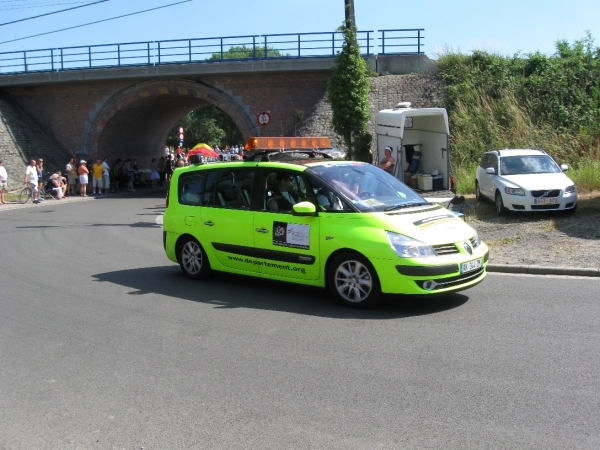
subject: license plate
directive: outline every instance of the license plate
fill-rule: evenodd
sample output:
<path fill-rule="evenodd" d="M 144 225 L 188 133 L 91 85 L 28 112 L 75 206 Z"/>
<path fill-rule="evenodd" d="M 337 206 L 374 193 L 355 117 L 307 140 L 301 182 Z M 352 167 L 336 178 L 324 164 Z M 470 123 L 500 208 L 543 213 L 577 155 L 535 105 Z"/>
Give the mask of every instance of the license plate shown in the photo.
<path fill-rule="evenodd" d="M 461 264 L 461 273 L 467 273 L 478 269 L 482 267 L 482 258 L 481 258 L 467 262 Z"/>
<path fill-rule="evenodd" d="M 559 203 L 559 199 L 557 198 L 534 198 L 534 204 L 555 204 Z"/>

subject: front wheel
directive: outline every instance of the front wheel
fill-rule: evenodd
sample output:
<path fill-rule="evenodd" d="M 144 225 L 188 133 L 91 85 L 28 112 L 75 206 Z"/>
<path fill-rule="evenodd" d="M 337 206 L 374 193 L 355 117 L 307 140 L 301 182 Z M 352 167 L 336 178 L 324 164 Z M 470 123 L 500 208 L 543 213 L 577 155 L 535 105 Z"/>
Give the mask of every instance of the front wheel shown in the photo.
<path fill-rule="evenodd" d="M 327 275 L 327 284 L 330 291 L 342 305 L 353 308 L 368 308 L 377 305 L 381 300 L 381 289 L 379 280 L 374 268 L 364 256 L 354 252 L 344 252 L 334 258 L 329 267 Z"/>
<path fill-rule="evenodd" d="M 499 191 L 497 191 L 495 197 L 495 201 L 496 211 L 498 216 L 503 216 L 507 214 L 507 209 L 504 207 L 502 197 Z"/>
<path fill-rule="evenodd" d="M 24 187 L 20 194 L 19 200 L 21 204 L 27 203 L 31 197 L 32 193 L 31 189 L 28 187 Z"/>
<path fill-rule="evenodd" d="M 210 265 L 206 254 L 204 250 L 197 240 L 191 237 L 186 237 L 177 245 L 177 256 L 182 270 L 186 277 L 193 279 L 205 279 L 209 277 L 211 273 Z"/>

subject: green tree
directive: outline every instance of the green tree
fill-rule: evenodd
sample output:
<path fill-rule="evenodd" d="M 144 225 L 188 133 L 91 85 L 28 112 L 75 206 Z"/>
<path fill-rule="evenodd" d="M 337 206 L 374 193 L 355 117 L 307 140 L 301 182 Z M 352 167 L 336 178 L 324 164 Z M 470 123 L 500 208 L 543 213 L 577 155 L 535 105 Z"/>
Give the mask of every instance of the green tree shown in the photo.
<path fill-rule="evenodd" d="M 334 129 L 343 139 L 346 146 L 349 150 L 347 154 L 349 159 L 356 158 L 360 155 L 354 155 L 355 151 L 352 146 L 352 137 L 362 136 L 360 140 L 364 141 L 368 123 L 370 116 L 368 95 L 370 90 L 369 75 L 370 71 L 360 53 L 360 49 L 356 42 L 356 34 L 353 29 L 342 25 L 341 30 L 344 34 L 344 41 L 341 52 L 336 57 L 333 73 L 328 82 L 327 93 L 327 99 L 332 108 L 332 124 Z"/>
<path fill-rule="evenodd" d="M 221 59 L 221 53 L 213 53 L 209 59 L 211 60 L 230 59 L 245 59 L 257 57 L 262 59 L 265 55 L 265 46 L 256 46 L 256 56 L 254 49 L 245 45 L 241 46 L 232 46 L 224 53 Z M 280 51 L 274 48 L 267 47 L 267 57 L 281 57 L 282 55 Z M 284 56 L 290 56 L 288 53 Z"/>
<path fill-rule="evenodd" d="M 224 112 L 220 109 L 214 106 L 209 106 L 194 110 L 179 120 L 174 126 L 167 139 L 167 145 L 174 147 L 179 146 L 178 127 L 184 127 L 185 141 L 184 145 L 189 148 L 199 143 L 206 143 L 213 147 L 218 146 L 223 149 L 226 145 L 243 143 L 243 139 L 242 135 L 234 121 Z"/>

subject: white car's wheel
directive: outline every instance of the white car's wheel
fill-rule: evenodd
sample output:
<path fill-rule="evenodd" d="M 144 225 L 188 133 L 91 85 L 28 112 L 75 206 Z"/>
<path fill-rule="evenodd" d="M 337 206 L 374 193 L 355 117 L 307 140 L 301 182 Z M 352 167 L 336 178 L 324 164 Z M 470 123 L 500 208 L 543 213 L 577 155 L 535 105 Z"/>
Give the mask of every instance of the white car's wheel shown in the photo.
<path fill-rule="evenodd" d="M 506 215 L 508 211 L 505 207 L 503 203 L 502 196 L 500 192 L 496 190 L 495 200 L 495 204 L 497 215 L 500 216 Z"/>
<path fill-rule="evenodd" d="M 475 192 L 476 200 L 478 201 L 482 201 L 484 200 L 481 194 L 480 187 L 478 181 L 476 181 L 475 184 Z"/>

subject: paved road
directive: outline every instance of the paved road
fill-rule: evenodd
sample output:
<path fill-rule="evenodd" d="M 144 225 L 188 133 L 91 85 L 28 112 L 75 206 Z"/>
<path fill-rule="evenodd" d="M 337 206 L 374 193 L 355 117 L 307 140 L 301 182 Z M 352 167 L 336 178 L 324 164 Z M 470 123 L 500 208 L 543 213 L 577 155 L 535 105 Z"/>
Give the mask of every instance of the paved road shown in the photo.
<path fill-rule="evenodd" d="M 0 449 L 249 449 L 476 449 L 487 448 L 600 449 L 600 279 L 491 274 L 483 284 L 461 294 L 425 300 L 391 298 L 374 311 L 354 311 L 335 306 L 323 291 L 225 275 L 208 282 L 187 281 L 163 254 L 160 227 L 156 221 L 163 209 L 163 199 L 157 194 L 136 198 L 115 198 L 42 205 L 0 213 Z"/>

